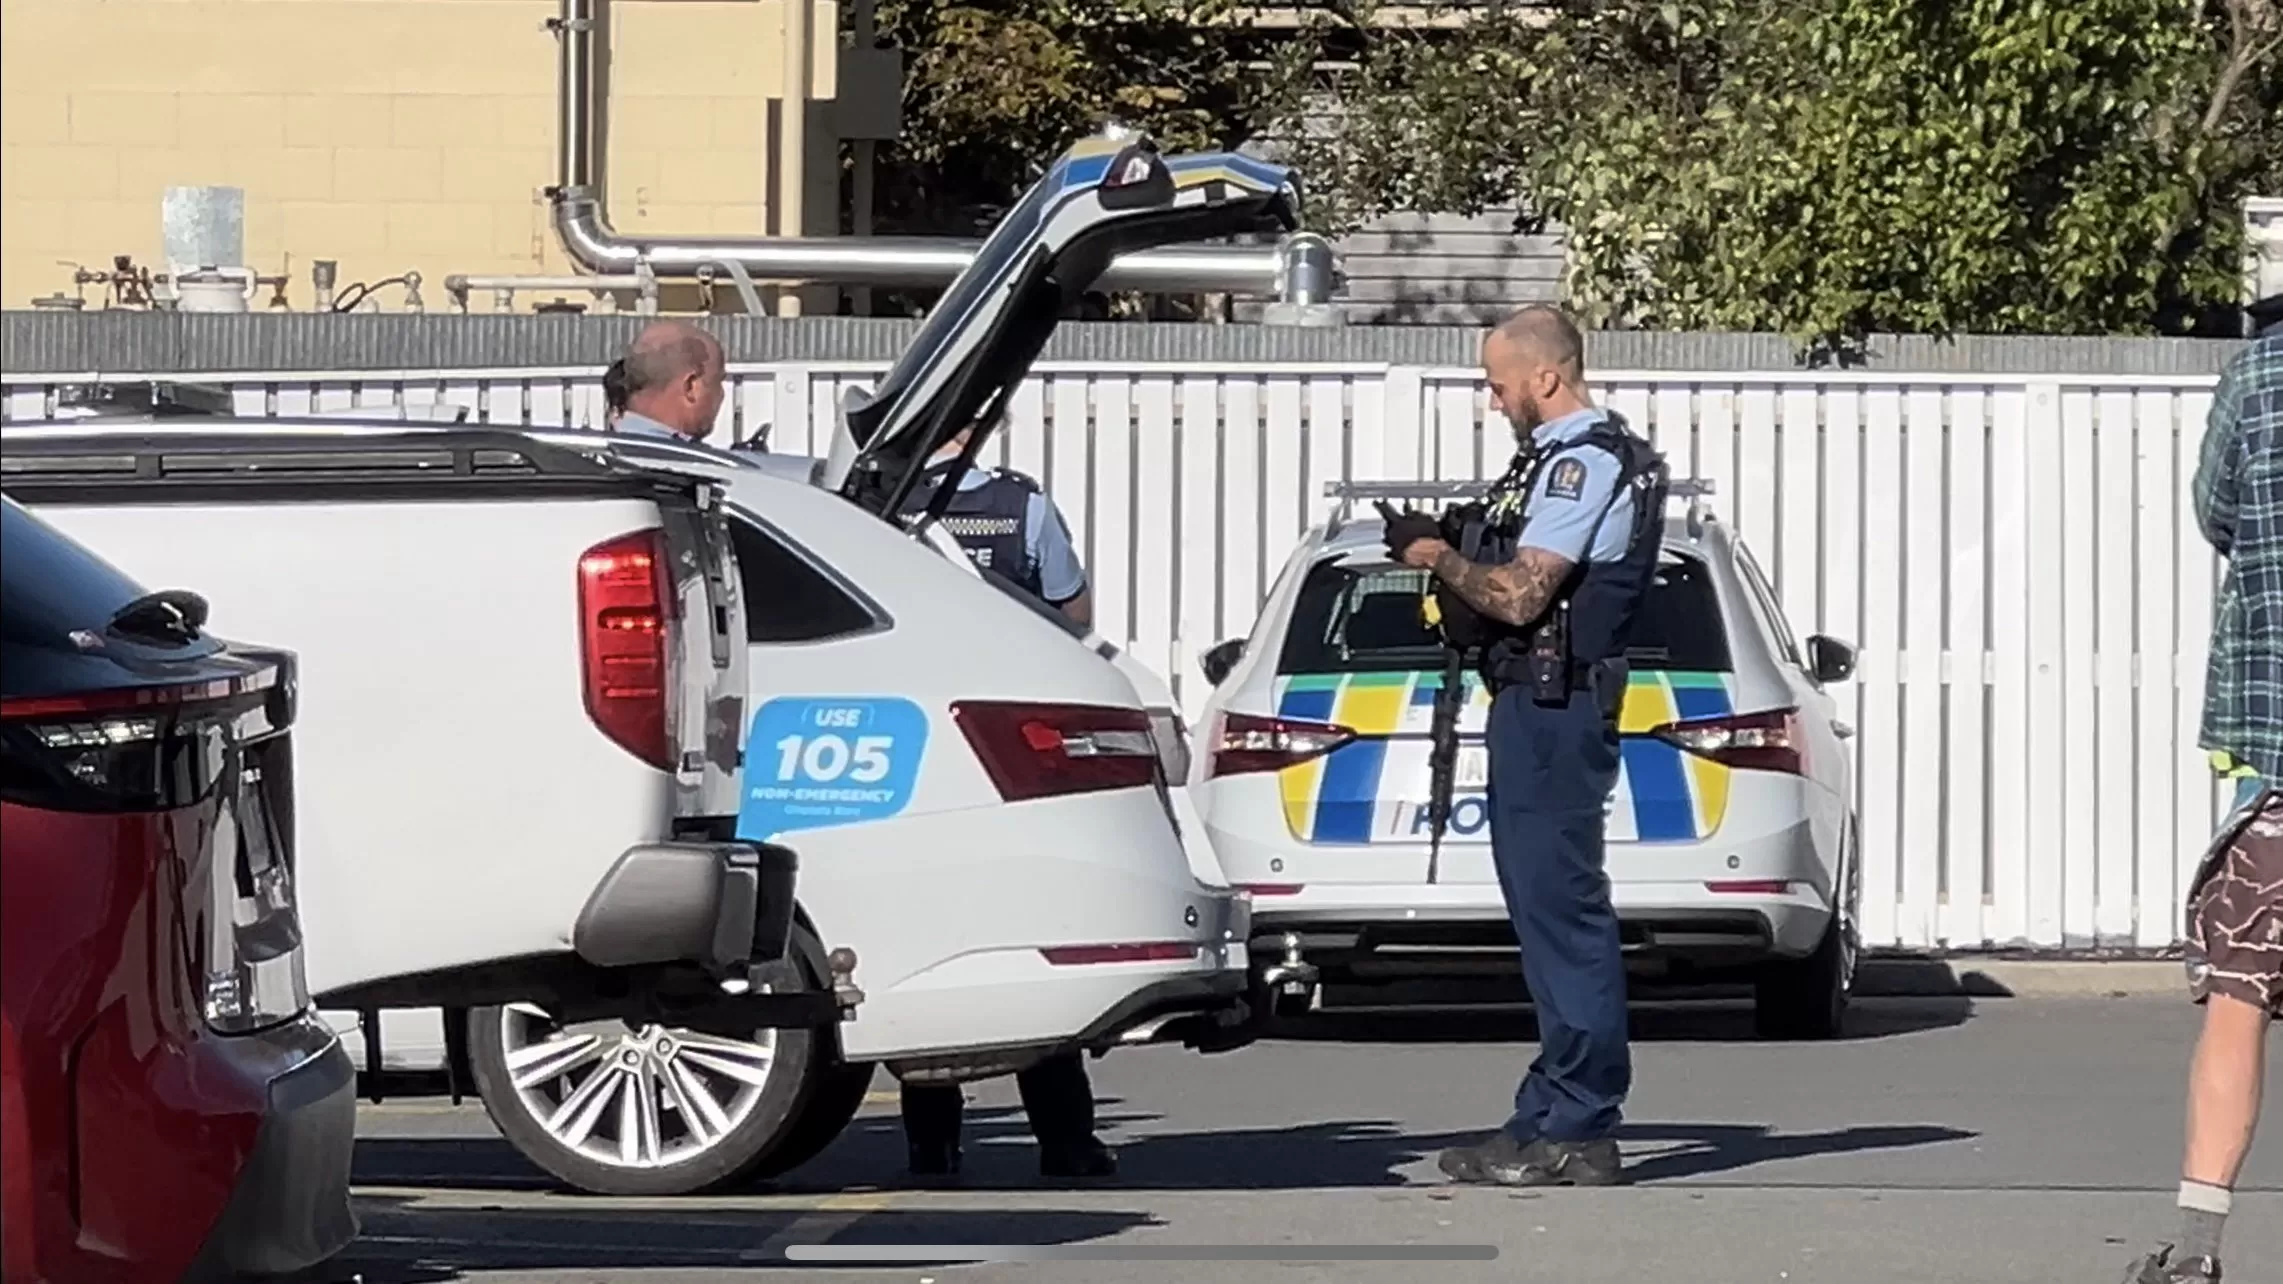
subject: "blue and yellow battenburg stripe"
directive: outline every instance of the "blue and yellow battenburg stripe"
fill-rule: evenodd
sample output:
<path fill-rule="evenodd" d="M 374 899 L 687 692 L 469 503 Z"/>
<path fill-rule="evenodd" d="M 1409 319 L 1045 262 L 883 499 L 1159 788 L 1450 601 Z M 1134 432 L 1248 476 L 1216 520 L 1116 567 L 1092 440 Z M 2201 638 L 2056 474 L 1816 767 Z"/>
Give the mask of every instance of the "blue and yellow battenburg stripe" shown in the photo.
<path fill-rule="evenodd" d="M 1321 844 L 1362 844 L 1388 840 L 1385 808 L 1422 805 L 1427 793 L 1423 754 L 1391 753 L 1391 747 L 1421 740 L 1431 731 L 1432 705 L 1442 681 L 1439 671 L 1289 675 L 1278 680 L 1278 713 L 1285 718 L 1338 724 L 1358 732 L 1358 738 L 1331 754 L 1280 771 L 1280 796 L 1287 824 L 1295 839 Z M 1729 716 L 1734 708 L 1729 674 L 1639 670 L 1632 674 L 1619 720 L 1622 765 L 1616 800 L 1632 817 L 1633 842 L 1697 842 L 1717 832 L 1728 806 L 1731 769 L 1646 734 L 1667 723 Z M 1467 674 L 1468 698 L 1459 723 L 1462 744 L 1480 744 L 1491 700 L 1477 675 Z M 1403 775 L 1418 779 L 1386 779 L 1391 755 Z"/>
<path fill-rule="evenodd" d="M 1273 192 L 1289 180 L 1289 170 L 1233 151 L 1160 154 L 1178 191 L 1217 181 L 1255 192 Z M 1057 194 L 1096 187 L 1108 173 L 1110 166 L 1130 145 L 1129 140 L 1096 138 L 1081 140 L 1064 153 L 1050 173 L 1050 181 Z"/>

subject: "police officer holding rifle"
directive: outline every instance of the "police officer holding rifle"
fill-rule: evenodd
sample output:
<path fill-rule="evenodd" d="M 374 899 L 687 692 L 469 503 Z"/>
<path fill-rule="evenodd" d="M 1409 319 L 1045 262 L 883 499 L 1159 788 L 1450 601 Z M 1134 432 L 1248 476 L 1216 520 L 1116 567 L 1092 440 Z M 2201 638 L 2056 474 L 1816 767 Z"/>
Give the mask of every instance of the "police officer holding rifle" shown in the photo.
<path fill-rule="evenodd" d="M 1604 860 L 1605 809 L 1619 773 L 1618 716 L 1628 678 L 1625 656 L 1633 621 L 1656 570 L 1669 474 L 1661 457 L 1614 414 L 1591 405 L 1584 385 L 1582 335 L 1558 309 L 1534 305 L 1509 318 L 1485 339 L 1481 357 L 1495 403 L 1513 424 L 1518 448 L 1512 465 L 1481 502 L 1438 516 L 1383 507 L 1390 556 L 1435 575 L 1435 602 L 1447 645 L 1477 664 L 1490 690 L 1488 803 L 1494 857 L 1541 1033 L 1541 1052 L 1517 1090 L 1513 1117 L 1488 1141 L 1443 1152 L 1439 1167 L 1456 1181 L 1517 1186 L 1613 1184 L 1621 1176 L 1616 1131 L 1631 1079 L 1626 978 Z M 1448 763 L 1436 775 L 1447 813 Z"/>

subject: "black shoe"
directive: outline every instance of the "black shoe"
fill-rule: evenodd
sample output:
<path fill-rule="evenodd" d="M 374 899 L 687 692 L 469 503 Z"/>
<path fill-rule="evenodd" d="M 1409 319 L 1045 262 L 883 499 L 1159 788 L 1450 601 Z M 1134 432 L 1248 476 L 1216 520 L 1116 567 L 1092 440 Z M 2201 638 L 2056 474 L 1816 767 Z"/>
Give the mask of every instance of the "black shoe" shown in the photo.
<path fill-rule="evenodd" d="M 924 1144 L 915 1143 L 908 1146 L 908 1171 L 912 1176 L 926 1178 L 945 1178 L 957 1176 L 961 1172 L 962 1155 L 958 1145 Z"/>
<path fill-rule="evenodd" d="M 1115 1152 L 1098 1141 L 1088 1141 L 1082 1145 L 1070 1146 L 1042 1147 L 1040 1154 L 1040 1176 L 1051 1179 L 1098 1179 L 1115 1176 L 1118 1168 Z"/>
<path fill-rule="evenodd" d="M 1456 1182 L 1508 1186 L 1612 1185 L 1620 1179 L 1621 1161 L 1615 1140 L 1605 1139 L 1587 1142 L 1557 1142 L 1540 1139 L 1523 1144 L 1501 1131 L 1482 1144 L 1445 1150 L 1438 1159 L 1439 1170 Z"/>
<path fill-rule="evenodd" d="M 2139 1260 L 2124 1284 L 2218 1284 L 2222 1277 L 2220 1262 L 2211 1258 L 2185 1258 L 2173 1260 L 2173 1246 L 2168 1244 Z"/>

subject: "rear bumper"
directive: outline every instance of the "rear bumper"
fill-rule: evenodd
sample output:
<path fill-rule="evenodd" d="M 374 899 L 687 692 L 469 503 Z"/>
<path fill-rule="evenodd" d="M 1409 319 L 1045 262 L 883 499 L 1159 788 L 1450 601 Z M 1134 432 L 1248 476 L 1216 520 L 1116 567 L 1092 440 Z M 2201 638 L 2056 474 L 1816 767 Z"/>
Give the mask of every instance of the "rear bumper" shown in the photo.
<path fill-rule="evenodd" d="M 1118 1047 L 1176 1042 L 1203 1052 L 1228 1051 L 1254 1041 L 1255 1033 L 1246 997 L 1249 981 L 1246 972 L 1235 967 L 1206 972 L 1165 976 L 1132 989 L 1073 1037 L 1005 1046 L 971 1048 L 894 1057 L 884 1063 L 899 1080 L 914 1082 L 957 1082 L 984 1079 L 1017 1072 L 1052 1054 L 1073 1050 L 1103 1053 Z"/>
<path fill-rule="evenodd" d="M 197 1283 L 289 1274 L 317 1266 L 342 1251 L 359 1230 L 349 1201 L 356 1110 L 354 1065 L 339 1042 L 329 1037 L 321 1050 L 267 1082 L 267 1108 L 229 1200 L 184 1279 Z"/>
<path fill-rule="evenodd" d="M 1251 952 L 1257 968 L 1283 960 L 1295 936 L 1302 957 L 1325 972 L 1356 980 L 1511 974 L 1515 966 L 1514 937 L 1498 887 L 1485 884 L 1392 885 L 1319 884 L 1293 894 L 1259 898 L 1254 907 Z M 1627 881 L 1611 885 L 1624 948 L 1634 971 L 1712 970 L 1810 954 L 1823 937 L 1832 913 L 1820 895 L 1802 883 L 1783 894 L 1716 894 L 1701 883 Z"/>

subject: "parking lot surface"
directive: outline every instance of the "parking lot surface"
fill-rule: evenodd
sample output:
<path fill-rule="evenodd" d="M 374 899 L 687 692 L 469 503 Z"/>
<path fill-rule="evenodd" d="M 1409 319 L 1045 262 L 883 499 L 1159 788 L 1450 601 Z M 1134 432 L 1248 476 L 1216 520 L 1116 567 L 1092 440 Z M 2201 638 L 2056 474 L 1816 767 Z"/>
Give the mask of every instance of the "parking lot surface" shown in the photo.
<path fill-rule="evenodd" d="M 1434 1151 L 1496 1126 L 1531 1050 L 1527 1017 L 1500 1013 L 1340 1017 L 1223 1057 L 1156 1049 L 1121 1052 L 1093 1064 L 1107 1130 L 1125 1169 L 1115 1183 L 1077 1190 L 1042 1183 L 1010 1080 L 974 1086 L 964 1188 L 907 1190 L 890 1082 L 839 1144 L 790 1181 L 728 1196 L 608 1200 L 561 1193 L 497 1138 L 478 1106 L 411 1100 L 364 1107 L 359 1173 L 364 1236 L 333 1273 L 378 1284 L 448 1281 L 759 1281 L 824 1270 L 847 1284 L 899 1281 L 1389 1280 L 1873 1284 L 2111 1284 L 2146 1242 L 2173 1233 L 2184 1071 L 2198 1015 L 2178 999 L 1870 1000 L 1859 1007 L 1849 1039 L 1819 1046 L 1753 1042 L 1745 1008 L 1694 1003 L 1635 1008 L 1636 1085 L 1623 1138 L 1633 1184 L 1610 1190 L 1527 1192 L 1447 1187 L 1433 1168 Z M 2229 1225 L 2230 1281 L 2283 1281 L 2283 1142 L 2273 1127 L 2251 1158 Z M 788 1261 L 787 1249 L 820 1243 L 841 1251 L 935 1245 L 1025 1245 L 1156 1260 L 832 1263 Z M 1251 1249 L 1254 1260 L 1174 1261 L 1184 1247 Z M 1384 1261 L 1394 1249 L 1472 1254 L 1472 1260 Z M 1359 1248 L 1376 1249 L 1383 1260 L 1304 1260 Z M 2283 1074 L 2270 1065 L 2270 1100 L 2283 1100 Z"/>

